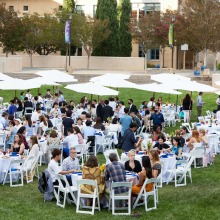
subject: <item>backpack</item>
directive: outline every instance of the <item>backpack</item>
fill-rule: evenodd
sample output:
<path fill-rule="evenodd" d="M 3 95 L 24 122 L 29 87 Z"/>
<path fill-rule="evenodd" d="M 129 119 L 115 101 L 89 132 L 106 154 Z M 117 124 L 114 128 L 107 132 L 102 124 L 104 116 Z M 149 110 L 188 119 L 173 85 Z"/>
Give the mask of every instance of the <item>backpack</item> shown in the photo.
<path fill-rule="evenodd" d="M 38 183 L 38 188 L 41 193 L 45 193 L 46 188 L 47 186 L 47 180 L 48 182 L 45 172 L 43 172 L 40 177 Z"/>

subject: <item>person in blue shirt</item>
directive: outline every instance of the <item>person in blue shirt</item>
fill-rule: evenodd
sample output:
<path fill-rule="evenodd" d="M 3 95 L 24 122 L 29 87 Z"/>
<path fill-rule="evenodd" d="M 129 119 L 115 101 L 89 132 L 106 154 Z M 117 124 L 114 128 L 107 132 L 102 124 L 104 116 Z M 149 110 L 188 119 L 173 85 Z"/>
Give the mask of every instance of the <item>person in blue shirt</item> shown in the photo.
<path fill-rule="evenodd" d="M 182 147 L 180 147 L 180 139 L 177 137 L 173 137 L 173 138 L 172 142 L 173 140 L 171 152 L 175 155 L 177 160 L 180 159 L 181 159 L 182 149 Z"/>
<path fill-rule="evenodd" d="M 15 104 L 14 105 L 14 100 L 11 100 L 10 102 L 10 106 L 8 110 L 9 115 L 15 115 L 13 114 L 17 112 L 17 108 Z"/>
<path fill-rule="evenodd" d="M 82 133 L 84 135 L 84 139 L 87 139 L 88 136 L 94 136 L 96 131 L 95 130 L 92 126 L 91 128 L 92 122 L 88 120 L 86 122 L 86 127 L 83 128 Z"/>
<path fill-rule="evenodd" d="M 150 120 L 153 120 L 153 125 L 157 125 L 160 126 L 161 129 L 161 131 L 164 126 L 164 117 L 162 113 L 161 114 L 158 108 L 158 106 L 155 106 L 154 113 L 151 115 Z"/>
<path fill-rule="evenodd" d="M 132 117 L 128 115 L 129 109 L 130 108 L 125 107 L 127 108 L 124 108 L 125 115 L 120 118 L 120 123 L 122 126 L 121 132 L 121 136 L 124 136 L 125 129 L 126 131 L 129 127 L 132 121 Z"/>

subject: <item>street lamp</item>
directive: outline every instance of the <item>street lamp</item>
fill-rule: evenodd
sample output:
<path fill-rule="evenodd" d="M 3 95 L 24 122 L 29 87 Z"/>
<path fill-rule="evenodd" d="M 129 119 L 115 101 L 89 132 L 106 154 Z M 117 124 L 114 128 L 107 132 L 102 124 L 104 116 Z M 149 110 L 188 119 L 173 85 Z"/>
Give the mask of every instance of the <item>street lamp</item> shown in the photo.
<path fill-rule="evenodd" d="M 175 19 L 175 15 L 172 15 L 171 19 L 172 23 L 172 30 L 173 28 L 172 33 L 172 62 L 171 67 L 173 70 L 174 56 L 174 27 Z"/>
<path fill-rule="evenodd" d="M 69 16 L 70 27 L 70 31 L 68 32 L 70 32 L 69 45 L 69 66 L 70 68 L 71 60 L 71 28 L 72 20 L 72 16 L 73 16 L 71 12 Z"/>

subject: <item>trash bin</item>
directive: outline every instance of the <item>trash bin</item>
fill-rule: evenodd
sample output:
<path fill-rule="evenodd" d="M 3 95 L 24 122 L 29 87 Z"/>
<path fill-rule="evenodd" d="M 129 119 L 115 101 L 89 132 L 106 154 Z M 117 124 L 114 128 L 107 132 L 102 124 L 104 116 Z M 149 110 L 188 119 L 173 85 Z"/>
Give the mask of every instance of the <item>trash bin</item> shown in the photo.
<path fill-rule="evenodd" d="M 203 70 L 206 69 L 206 66 L 201 66 L 201 71 L 205 71 Z"/>
<path fill-rule="evenodd" d="M 200 76 L 200 71 L 198 70 L 194 70 L 194 76 Z"/>

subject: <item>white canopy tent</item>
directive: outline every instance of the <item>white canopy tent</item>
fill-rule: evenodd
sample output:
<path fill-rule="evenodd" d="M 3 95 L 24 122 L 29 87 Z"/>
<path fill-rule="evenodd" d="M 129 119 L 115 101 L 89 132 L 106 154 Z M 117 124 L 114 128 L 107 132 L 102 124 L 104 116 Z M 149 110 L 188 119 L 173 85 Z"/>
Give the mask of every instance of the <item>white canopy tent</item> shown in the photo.
<path fill-rule="evenodd" d="M 216 81 L 215 84 L 219 86 L 220 85 L 220 81 Z"/>
<path fill-rule="evenodd" d="M 52 81 L 45 80 L 45 78 L 43 77 L 36 77 L 38 78 L 29 79 L 29 82 L 33 83 L 34 85 L 34 83 L 44 85 L 55 86 L 59 86 L 61 85 L 57 83 Z"/>
<path fill-rule="evenodd" d="M 78 92 L 82 93 L 86 93 L 88 94 L 101 96 L 112 95 L 118 95 L 119 92 L 106 87 L 89 82 L 90 83 L 76 84 L 67 85 L 65 88 L 68 89 Z"/>
<path fill-rule="evenodd" d="M 170 94 L 174 94 L 178 95 L 182 94 L 182 93 L 169 88 L 169 87 L 163 84 L 152 83 L 150 84 L 146 84 L 136 85 L 136 89 L 147 91 L 162 93 Z"/>
<path fill-rule="evenodd" d="M 2 81 L 14 79 L 15 78 L 13 78 L 2 73 L 0 73 L 0 80 L 2 80 Z"/>
<path fill-rule="evenodd" d="M 62 72 L 58 70 L 48 70 L 46 71 L 40 71 L 36 73 L 38 75 L 43 77 L 45 81 L 52 82 L 59 82 L 63 83 L 68 82 L 78 82 L 78 80 L 74 78 L 75 77 L 64 72 Z"/>

